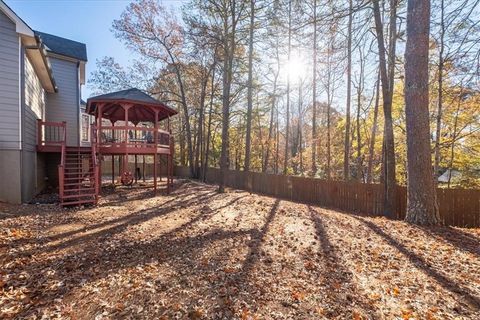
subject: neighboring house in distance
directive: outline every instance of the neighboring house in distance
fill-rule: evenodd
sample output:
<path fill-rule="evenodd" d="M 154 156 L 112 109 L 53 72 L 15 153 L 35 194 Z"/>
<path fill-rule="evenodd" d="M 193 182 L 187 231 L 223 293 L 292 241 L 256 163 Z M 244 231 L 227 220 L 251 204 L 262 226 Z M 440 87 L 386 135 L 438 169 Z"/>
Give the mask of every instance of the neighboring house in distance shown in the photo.
<path fill-rule="evenodd" d="M 28 202 L 45 187 L 47 181 L 58 179 L 57 169 L 60 159 L 59 153 L 45 153 L 37 151 L 37 120 L 56 122 L 66 122 L 67 134 L 67 145 L 72 146 L 84 146 L 89 144 L 88 119 L 82 115 L 81 102 L 81 86 L 85 84 L 85 67 L 87 56 L 85 44 L 33 30 L 14 12 L 6 4 L 0 0 L 0 179 L 0 201 L 15 203 Z M 81 130 L 87 130 L 86 135 Z"/>

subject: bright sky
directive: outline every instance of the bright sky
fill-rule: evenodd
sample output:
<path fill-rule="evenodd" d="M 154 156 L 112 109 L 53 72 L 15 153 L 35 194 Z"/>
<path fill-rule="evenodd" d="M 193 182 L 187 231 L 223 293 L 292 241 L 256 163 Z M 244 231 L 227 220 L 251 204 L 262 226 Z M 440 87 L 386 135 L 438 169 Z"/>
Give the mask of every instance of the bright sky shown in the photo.
<path fill-rule="evenodd" d="M 122 65 L 128 64 L 131 59 L 131 53 L 115 38 L 110 30 L 113 20 L 119 18 L 122 12 L 130 1 L 123 0 L 12 0 L 4 0 L 11 9 L 17 13 L 31 28 L 62 37 L 85 43 L 87 47 L 88 62 L 87 67 L 87 82 L 91 71 L 95 69 L 95 61 L 104 56 L 112 56 Z M 162 0 L 163 4 L 168 7 L 180 8 L 183 0 Z M 81 93 L 84 99 L 88 98 L 91 92 L 85 85 Z"/>

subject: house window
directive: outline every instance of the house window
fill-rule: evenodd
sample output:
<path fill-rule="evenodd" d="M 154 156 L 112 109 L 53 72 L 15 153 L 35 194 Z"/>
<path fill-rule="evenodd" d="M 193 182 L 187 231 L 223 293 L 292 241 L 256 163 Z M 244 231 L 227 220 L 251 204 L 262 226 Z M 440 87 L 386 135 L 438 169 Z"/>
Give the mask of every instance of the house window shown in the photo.
<path fill-rule="evenodd" d="M 82 114 L 82 122 L 81 141 L 84 142 L 89 142 L 90 130 L 90 116 L 87 114 Z"/>

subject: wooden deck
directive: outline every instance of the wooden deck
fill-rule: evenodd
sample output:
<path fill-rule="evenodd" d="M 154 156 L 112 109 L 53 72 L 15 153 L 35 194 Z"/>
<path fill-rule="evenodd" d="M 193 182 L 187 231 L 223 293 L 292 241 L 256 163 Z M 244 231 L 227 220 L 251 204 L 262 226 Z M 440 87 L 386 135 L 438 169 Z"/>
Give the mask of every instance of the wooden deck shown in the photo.
<path fill-rule="evenodd" d="M 92 134 L 93 142 L 91 143 L 96 143 L 96 153 L 103 155 L 122 155 L 126 154 L 137 155 L 170 155 L 173 151 L 173 139 L 168 131 L 156 129 L 157 133 L 156 137 L 154 128 L 131 126 L 102 126 L 97 130 L 92 130 L 96 133 Z M 66 123 L 51 122 L 39 121 L 38 120 L 37 147 L 37 152 L 58 153 L 62 153 L 62 146 L 71 147 L 66 145 Z M 92 149 L 88 147 L 77 147 L 86 152 Z"/>

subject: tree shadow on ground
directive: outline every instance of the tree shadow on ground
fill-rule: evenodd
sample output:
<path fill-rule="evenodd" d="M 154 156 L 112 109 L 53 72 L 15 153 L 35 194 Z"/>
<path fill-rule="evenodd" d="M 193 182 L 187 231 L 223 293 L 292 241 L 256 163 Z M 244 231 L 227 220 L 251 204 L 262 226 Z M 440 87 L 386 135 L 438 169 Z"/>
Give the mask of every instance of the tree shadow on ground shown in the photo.
<path fill-rule="evenodd" d="M 202 203 L 209 203 L 214 197 L 223 196 L 206 187 L 202 192 L 195 194 L 193 198 L 188 198 L 192 193 L 188 190 L 178 196 L 166 206 L 144 210 L 122 217 L 90 226 L 91 233 L 73 238 L 68 238 L 76 235 L 79 231 L 64 233 L 48 241 L 66 239 L 58 244 L 47 245 L 24 255 L 27 256 L 38 256 L 44 253 L 50 253 L 54 250 L 65 249 L 75 245 L 79 250 L 69 251 L 62 255 L 54 255 L 42 260 L 35 260 L 17 267 L 16 274 L 24 273 L 31 274 L 34 278 L 25 280 L 23 284 L 27 290 L 27 296 L 34 301 L 38 301 L 36 307 L 53 305 L 55 298 L 66 296 L 72 291 L 86 283 L 105 278 L 125 268 L 143 265 L 153 260 L 170 263 L 178 266 L 177 270 L 184 269 L 191 273 L 190 277 L 201 278 L 206 276 L 198 265 L 198 260 L 187 257 L 193 257 L 204 248 L 216 241 L 248 236 L 255 239 L 258 229 L 234 230 L 215 229 L 204 231 L 197 235 L 186 235 L 181 232 L 187 230 L 197 222 L 206 220 L 212 217 L 224 208 L 229 206 L 248 195 L 242 194 L 217 207 L 203 210 Z M 145 242 L 131 241 L 114 242 L 114 246 L 101 246 L 102 243 L 120 233 L 124 233 L 130 227 L 167 214 L 179 208 L 185 208 L 189 206 L 195 206 L 195 214 L 186 222 Z M 60 287 L 52 286 L 47 288 L 43 285 L 48 280 L 56 280 L 65 284 Z M 19 317 L 30 315 L 35 312 L 34 305 L 20 311 Z M 55 273 L 48 275 L 45 271 L 55 267 Z"/>
<path fill-rule="evenodd" d="M 433 268 L 430 265 L 424 258 L 413 252 L 408 249 L 398 241 L 386 233 L 377 225 L 363 218 L 356 216 L 352 216 L 385 240 L 389 245 L 397 249 L 401 253 L 417 268 L 421 269 L 426 274 L 433 279 L 442 287 L 446 290 L 466 300 L 470 307 L 478 311 L 480 310 L 480 298 L 473 293 L 467 288 L 463 288 L 462 286 Z"/>
<path fill-rule="evenodd" d="M 261 229 L 253 235 L 249 244 L 249 250 L 244 261 L 242 265 L 240 274 L 242 279 L 238 280 L 245 280 L 248 276 L 250 272 L 258 260 L 260 251 L 266 235 L 275 217 L 280 203 L 280 199 L 276 199 L 271 208 L 265 220 Z"/>
<path fill-rule="evenodd" d="M 220 302 L 224 307 L 232 312 L 225 315 L 229 318 L 234 317 L 233 311 L 227 303 L 238 298 L 241 300 L 245 307 L 254 305 L 254 300 L 259 298 L 258 290 L 263 288 L 259 288 L 252 277 L 254 270 L 262 255 L 261 253 L 263 244 L 278 211 L 281 200 L 275 199 L 270 209 L 263 220 L 260 227 L 248 229 L 245 235 L 248 237 L 245 244 L 248 248 L 240 267 L 236 269 L 231 273 L 226 273 L 223 280 L 225 288 L 224 300 Z M 224 264 L 225 255 L 219 255 L 216 260 L 216 264 Z M 244 218 L 244 213 L 240 211 L 240 215 L 237 219 L 237 225 L 239 224 L 238 219 Z"/>
<path fill-rule="evenodd" d="M 69 239 L 57 244 L 46 246 L 43 250 L 48 251 L 63 249 L 72 246 L 77 246 L 94 239 L 100 240 L 104 237 L 110 237 L 123 232 L 129 227 L 143 223 L 154 218 L 164 216 L 178 209 L 180 204 L 183 207 L 187 207 L 207 200 L 212 201 L 214 197 L 218 195 L 216 192 L 211 192 L 188 200 L 184 200 L 181 198 L 177 201 L 172 201 L 169 205 L 158 208 L 151 208 L 138 211 L 126 216 L 96 224 L 88 227 L 88 234 Z M 197 221 L 205 214 L 201 212 L 191 220 Z M 69 233 L 69 236 L 82 232 L 78 230 Z M 186 225 L 187 226 L 195 222 L 188 222 Z M 171 231 L 174 232 L 179 230 L 177 228 Z M 91 231 L 98 228 L 98 231 Z"/>
<path fill-rule="evenodd" d="M 47 237 L 48 241 L 54 241 L 80 233 L 82 233 L 96 229 L 100 229 L 107 226 L 121 224 L 126 225 L 134 223 L 141 223 L 157 215 L 169 213 L 171 211 L 176 209 L 180 206 L 183 207 L 188 206 L 200 201 L 207 200 L 212 200 L 216 194 L 214 191 L 202 194 L 198 197 L 193 197 L 189 194 L 180 195 L 175 198 L 166 201 L 160 204 L 160 207 L 155 207 L 136 211 L 131 214 L 108 220 L 94 224 L 87 225 L 83 228 L 79 230 L 75 230 L 62 233 Z M 190 199 L 186 199 L 190 197 Z"/>
<path fill-rule="evenodd" d="M 440 239 L 445 242 L 449 243 L 459 250 L 463 251 L 468 252 L 480 258 L 480 239 L 479 239 L 472 235 L 459 229 L 451 227 L 435 227 L 417 226 L 427 233 L 432 236 Z"/>
<path fill-rule="evenodd" d="M 170 211 L 176 209 L 177 204 L 180 206 L 192 204 L 197 200 L 205 200 L 212 195 L 212 197 L 217 193 L 207 188 L 203 188 L 202 190 L 194 190 L 196 191 L 200 191 L 200 197 L 196 198 L 189 193 L 186 193 L 178 195 L 174 198 L 161 203 L 162 208 L 153 208 L 137 211 L 127 215 L 93 224 L 86 225 L 82 228 L 61 233 L 39 239 L 35 236 L 24 238 L 16 239 L 11 242 L 9 246 L 20 246 L 37 243 L 38 242 L 43 243 L 55 241 L 89 231 L 116 225 L 120 228 L 121 223 L 126 224 L 135 222 L 139 223 L 145 221 L 157 214 L 156 209 L 161 213 L 161 211 Z M 80 220 L 73 215 L 83 210 L 82 209 L 69 212 L 71 216 L 67 218 L 64 217 L 56 219 L 44 226 L 44 228 L 52 228 L 61 224 L 70 223 L 74 223 Z M 65 215 L 65 210 L 59 210 L 48 214 L 54 218 L 60 215 Z M 141 200 L 143 196 L 138 199 L 134 197 L 127 200 L 129 201 Z M 100 207 L 104 207 L 111 202 L 107 202 Z M 27 255 L 31 253 L 27 251 L 23 253 Z M 66 242 L 64 247 L 68 246 Z M 189 201 L 185 200 L 190 197 Z M 127 201 L 123 200 L 122 204 Z"/>
<path fill-rule="evenodd" d="M 360 309 L 364 312 L 369 313 L 373 312 L 372 306 L 363 299 L 360 291 L 353 281 L 353 274 L 345 267 L 338 254 L 335 248 L 331 242 L 325 227 L 326 224 L 324 215 L 323 215 L 309 205 L 308 207 L 310 218 L 313 222 L 319 242 L 320 249 L 319 254 L 325 267 L 320 273 L 320 282 L 322 286 L 326 288 L 325 292 L 326 296 L 329 301 L 328 305 L 333 306 L 333 310 L 326 310 L 326 317 L 336 317 L 340 314 L 345 313 L 346 309 L 352 314 L 347 316 L 353 316 L 353 313 L 356 308 Z M 332 220 L 329 224 L 336 224 Z"/>

